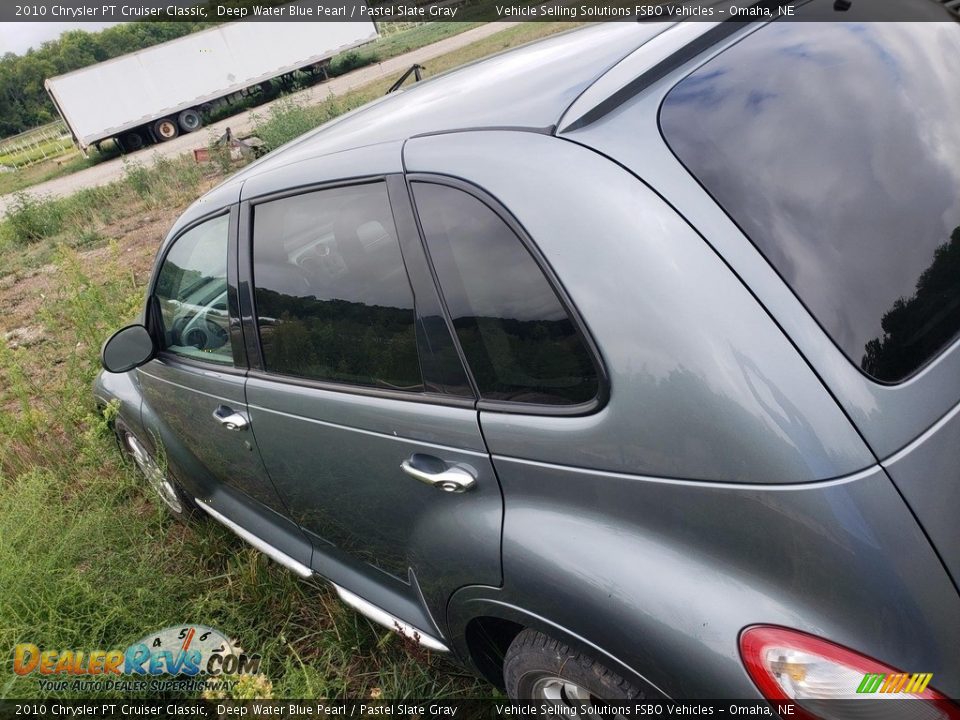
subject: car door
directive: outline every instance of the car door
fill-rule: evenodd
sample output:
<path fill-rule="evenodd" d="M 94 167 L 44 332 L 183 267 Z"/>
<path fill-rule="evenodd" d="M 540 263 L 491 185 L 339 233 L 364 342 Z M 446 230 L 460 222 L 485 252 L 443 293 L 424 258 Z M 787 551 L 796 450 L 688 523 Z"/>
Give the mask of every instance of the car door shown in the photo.
<path fill-rule="evenodd" d="M 302 533 L 284 515 L 282 503 L 267 476 L 254 443 L 245 396 L 246 361 L 241 336 L 230 324 L 237 318 L 235 249 L 231 254 L 231 237 L 235 243 L 237 210 L 235 206 L 186 226 L 169 244 L 155 273 L 148 302 L 148 324 L 160 347 L 157 357 L 136 371 L 143 394 L 142 418 L 149 437 L 144 438 L 192 496 L 199 499 L 200 507 L 268 540 L 285 554 L 303 564 L 309 562 L 310 547 Z"/>
<path fill-rule="evenodd" d="M 247 388 L 250 416 L 265 465 L 294 517 L 314 542 L 313 570 L 428 635 L 443 636 L 439 627 L 449 594 L 467 584 L 499 585 L 502 500 L 499 486 L 479 428 L 474 395 L 450 335 L 424 255 L 403 178 L 395 174 L 249 201 L 251 287 L 254 311 L 250 333 L 259 338 L 259 367 L 251 367 Z"/>

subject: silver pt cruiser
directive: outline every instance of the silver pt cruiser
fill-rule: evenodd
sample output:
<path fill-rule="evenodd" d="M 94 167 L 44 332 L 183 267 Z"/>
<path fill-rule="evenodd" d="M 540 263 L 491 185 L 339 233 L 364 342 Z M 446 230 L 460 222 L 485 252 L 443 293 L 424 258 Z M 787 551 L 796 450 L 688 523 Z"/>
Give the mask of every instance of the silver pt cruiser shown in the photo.
<path fill-rule="evenodd" d="M 752 698 L 797 704 L 813 718 L 847 717 L 842 700 L 885 696 L 867 678 L 890 678 L 920 717 L 957 717 L 960 690 L 960 183 L 960 26 L 945 5 L 918 0 L 930 23 L 809 22 L 619 23 L 591 26 L 498 56 L 375 102 L 283 147 L 203 196 L 182 215 L 160 248 L 140 323 L 118 332 L 105 345 L 96 398 L 120 403 L 116 433 L 174 514 L 210 516 L 297 574 L 323 577 L 357 610 L 459 660 L 510 694 L 574 706 L 602 698 Z M 798 7 L 795 21 L 834 6 L 816 0 Z"/>

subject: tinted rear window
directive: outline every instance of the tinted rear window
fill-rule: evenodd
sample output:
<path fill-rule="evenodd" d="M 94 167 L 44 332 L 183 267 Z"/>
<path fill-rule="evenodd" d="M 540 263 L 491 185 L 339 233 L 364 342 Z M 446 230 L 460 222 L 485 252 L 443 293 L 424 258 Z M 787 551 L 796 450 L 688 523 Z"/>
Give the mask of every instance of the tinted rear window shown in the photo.
<path fill-rule="evenodd" d="M 953 23 L 774 23 L 750 35 L 691 74 L 668 94 L 660 115 L 666 140 L 680 159 L 737 222 L 851 360 L 876 379 L 887 382 L 903 380 L 937 355 L 960 332 L 960 80 L 955 61 L 960 55 L 960 25 Z"/>
<path fill-rule="evenodd" d="M 412 185 L 424 235 L 459 341 L 483 399 L 550 405 L 566 405 L 588 402 L 597 395 L 599 383 L 595 367 L 575 325 L 537 264 L 513 230 L 486 204 L 459 189 L 417 181 Z"/>

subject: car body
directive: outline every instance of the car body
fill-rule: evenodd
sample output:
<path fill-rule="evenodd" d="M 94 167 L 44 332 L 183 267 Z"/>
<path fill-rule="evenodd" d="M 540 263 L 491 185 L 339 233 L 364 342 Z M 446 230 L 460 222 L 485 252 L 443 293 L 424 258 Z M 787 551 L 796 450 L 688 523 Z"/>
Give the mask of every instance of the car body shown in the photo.
<path fill-rule="evenodd" d="M 897 131 L 895 145 L 913 136 L 876 110 L 933 61 L 910 50 L 925 38 L 955 48 L 960 27 L 946 24 L 856 26 L 765 23 L 615 23 L 586 27 L 486 60 L 363 107 L 270 154 L 202 197 L 179 218 L 160 250 L 143 317 L 157 346 L 126 372 L 100 374 L 95 395 L 120 404 L 119 420 L 150 454 L 161 453 L 186 498 L 301 575 L 327 578 L 349 604 L 504 685 L 504 656 L 521 631 L 533 629 L 608 667 L 648 698 L 770 698 L 744 663 L 744 631 L 755 626 L 792 629 L 845 647 L 888 668 L 931 674 L 940 694 L 960 697 L 960 477 L 960 348 L 953 328 L 902 368 L 866 370 L 836 327 L 879 329 L 881 318 L 852 312 L 861 296 L 902 304 L 937 246 L 951 247 L 939 224 L 917 232 L 917 259 L 889 239 L 843 245 L 830 232 L 869 215 L 871 233 L 890 226 L 886 188 L 898 173 L 879 156 L 874 131 Z M 960 146 L 939 111 L 956 107 L 958 92 L 937 75 L 917 91 L 942 98 L 911 117 L 931 132 L 941 188 L 959 198 L 958 164 L 937 164 Z M 812 109 L 797 64 L 808 63 L 812 77 L 853 77 L 833 91 L 856 102 Z M 922 215 L 960 226 L 956 207 L 934 196 Z M 941 296 L 937 323 L 956 321 L 957 275 Z M 798 143 L 768 140 L 762 130 L 790 120 Z M 861 66 L 873 69 L 874 91 L 888 81 L 891 92 L 858 93 Z M 828 282 L 833 267 L 849 274 L 835 298 Z M 862 193 L 843 168 L 868 171 Z M 843 262 L 843 252 L 865 253 L 877 262 Z M 758 90 L 756 80 L 756 61 L 771 69 Z M 920 194 L 911 181 L 890 194 Z M 847 147 L 851 157 L 824 164 Z"/>

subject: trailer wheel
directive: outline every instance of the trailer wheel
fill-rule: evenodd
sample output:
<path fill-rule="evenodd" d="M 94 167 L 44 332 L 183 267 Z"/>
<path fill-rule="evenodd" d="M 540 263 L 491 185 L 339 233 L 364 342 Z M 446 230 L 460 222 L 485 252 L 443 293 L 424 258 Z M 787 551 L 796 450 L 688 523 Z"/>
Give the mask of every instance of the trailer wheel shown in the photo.
<path fill-rule="evenodd" d="M 124 134 L 120 139 L 123 150 L 130 152 L 141 149 L 145 144 L 143 136 L 138 132 L 135 131 Z"/>
<path fill-rule="evenodd" d="M 176 138 L 179 134 L 179 128 L 177 122 L 171 118 L 163 118 L 154 122 L 153 131 L 159 142 L 164 142 Z"/>
<path fill-rule="evenodd" d="M 199 112 L 193 108 L 181 111 L 178 116 L 178 122 L 180 129 L 185 133 L 189 133 L 199 129 L 203 125 L 203 121 Z"/>

